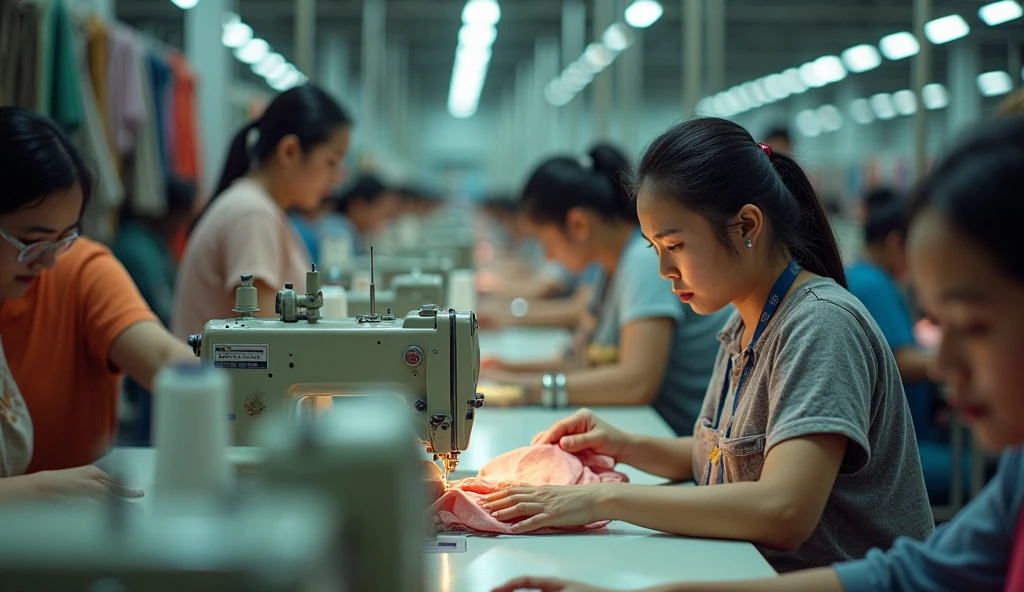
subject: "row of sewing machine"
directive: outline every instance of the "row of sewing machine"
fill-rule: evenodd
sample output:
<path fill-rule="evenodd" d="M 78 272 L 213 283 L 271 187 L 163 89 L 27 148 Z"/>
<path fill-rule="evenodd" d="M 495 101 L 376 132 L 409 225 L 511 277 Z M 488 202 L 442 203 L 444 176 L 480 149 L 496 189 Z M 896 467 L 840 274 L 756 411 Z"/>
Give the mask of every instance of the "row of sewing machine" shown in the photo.
<path fill-rule="evenodd" d="M 143 513 L 129 503 L 112 499 L 103 513 L 88 505 L 0 507 L 0 564 L 4 590 L 352 590 L 424 590 L 423 549 L 433 536 L 422 514 L 429 504 L 422 449 L 450 472 L 468 445 L 475 416 L 485 401 L 477 391 L 480 357 L 475 313 L 449 306 L 451 281 L 472 276 L 472 238 L 459 233 L 467 226 L 458 220 L 434 227 L 432 238 L 416 236 L 417 256 L 409 256 L 400 240 L 384 246 L 374 259 L 370 285 L 358 285 L 371 266 L 369 259 L 328 253 L 329 274 L 312 267 L 301 289 L 288 284 L 276 294 L 276 317 L 256 318 L 258 298 L 250 275 L 241 277 L 236 293 L 235 318 L 211 320 L 190 342 L 202 365 L 168 369 L 157 379 L 154 481 Z M 343 319 L 324 315 L 324 284 L 347 284 L 349 313 Z M 234 446 L 251 446 L 252 454 L 239 461 Z M 130 469 L 115 464 L 107 468 L 116 475 Z"/>

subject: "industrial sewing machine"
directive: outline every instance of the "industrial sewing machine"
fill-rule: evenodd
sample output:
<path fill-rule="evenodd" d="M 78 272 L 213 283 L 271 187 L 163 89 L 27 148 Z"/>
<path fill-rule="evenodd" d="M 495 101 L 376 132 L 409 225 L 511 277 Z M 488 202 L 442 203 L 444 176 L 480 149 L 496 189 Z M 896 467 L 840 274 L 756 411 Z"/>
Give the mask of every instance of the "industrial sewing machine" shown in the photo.
<path fill-rule="evenodd" d="M 0 588 L 6 592 L 219 592 L 241 590 L 256 592 L 362 592 L 366 591 L 425 592 L 422 550 L 429 535 L 421 513 L 429 502 L 421 488 L 416 451 L 403 422 L 380 397 L 352 401 L 352 414 L 321 417 L 311 423 L 274 422 L 264 441 L 267 445 L 252 483 L 235 491 L 171 491 L 138 474 L 129 484 L 145 489 L 147 496 L 134 503 L 110 496 L 103 502 L 68 502 L 0 503 Z M 117 463 L 106 465 L 120 468 L 115 474 L 152 472 L 153 462 Z M 124 458 L 143 458 L 134 453 Z"/>
<path fill-rule="evenodd" d="M 403 316 L 411 311 L 418 310 L 425 304 L 435 304 L 444 305 L 445 301 L 444 279 L 441 275 L 414 273 L 394 276 L 388 289 L 375 293 L 375 306 L 382 310 L 388 310 L 397 316 Z M 347 299 L 349 314 L 355 316 L 372 314 L 371 305 L 371 295 L 368 290 L 364 292 L 349 291 Z"/>
<path fill-rule="evenodd" d="M 396 277 L 416 273 L 441 276 L 444 284 L 443 289 L 447 290 L 447 280 L 450 272 L 456 268 L 452 260 L 447 257 L 429 256 L 385 256 L 379 257 L 362 256 L 353 258 L 349 275 L 351 279 L 349 290 L 355 292 L 368 292 L 370 276 L 374 276 L 383 286 L 390 286 Z"/>
<path fill-rule="evenodd" d="M 455 470 L 459 453 L 468 447 L 476 411 L 484 404 L 484 396 L 477 392 L 480 364 L 476 314 L 426 305 L 402 317 L 376 313 L 374 281 L 370 280 L 371 313 L 345 319 L 321 319 L 319 310 L 323 303 L 319 273 L 315 266 L 307 273 L 305 294 L 296 293 L 290 283 L 276 296 L 277 318 L 256 318 L 258 300 L 251 276 L 244 276 L 236 291 L 236 318 L 208 321 L 201 335 L 190 335 L 189 344 L 204 363 L 229 371 L 233 389 L 229 419 L 235 445 L 254 445 L 257 431 L 267 416 L 289 412 L 314 413 L 334 397 L 361 394 L 362 387 L 373 386 L 377 392 L 393 384 L 393 393 L 404 398 L 417 433 L 429 453 L 442 460 L 447 474 Z"/>

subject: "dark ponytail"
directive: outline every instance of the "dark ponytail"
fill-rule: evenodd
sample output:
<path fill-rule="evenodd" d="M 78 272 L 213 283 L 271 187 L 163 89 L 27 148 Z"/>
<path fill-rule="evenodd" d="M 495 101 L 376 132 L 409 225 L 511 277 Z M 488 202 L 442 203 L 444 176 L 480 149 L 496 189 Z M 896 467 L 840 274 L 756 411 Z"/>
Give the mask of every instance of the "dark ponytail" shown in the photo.
<path fill-rule="evenodd" d="M 204 213 L 218 196 L 251 170 L 253 163 L 261 164 L 274 154 L 280 141 L 289 136 L 296 136 L 303 150 L 307 154 L 317 146 L 329 140 L 334 133 L 352 125 L 352 118 L 329 94 L 317 86 L 309 83 L 290 89 L 278 95 L 266 108 L 262 117 L 249 123 L 237 132 L 230 146 L 221 177 L 214 193 L 204 209 Z M 193 224 L 194 228 L 202 213 Z"/>
<path fill-rule="evenodd" d="M 1024 183 L 1024 117 L 1014 116 L 991 121 L 974 129 L 964 140 L 953 144 L 957 147 L 942 159 L 913 192 L 911 202 L 911 222 L 925 210 L 937 211 L 952 225 L 989 253 L 993 260 L 1015 280 L 1024 282 L 1024 258 L 1020 257 L 1019 222 L 1024 216 L 1024 201 L 1021 194 Z"/>
<path fill-rule="evenodd" d="M 92 177 L 76 147 L 55 123 L 43 115 L 22 107 L 6 106 L 0 108 L 0 185 L 0 214 L 6 214 L 37 205 L 46 198 L 59 192 L 65 192 L 77 185 L 81 188 L 83 198 L 82 211 L 91 198 L 93 183 Z"/>
<path fill-rule="evenodd" d="M 841 257 L 828 218 L 807 175 L 792 158 L 777 152 L 766 151 L 739 125 L 720 118 L 699 118 L 677 124 L 654 140 L 643 153 L 633 184 L 635 190 L 646 187 L 707 218 L 721 242 L 735 253 L 735 247 L 729 236 L 729 223 L 744 205 L 757 206 L 771 222 L 774 240 L 779 248 L 786 246 L 804 268 L 818 275 L 831 278 L 843 287 L 847 285 Z"/>
<path fill-rule="evenodd" d="M 633 224 L 637 224 L 636 209 L 628 191 L 629 161 L 617 148 L 603 144 L 595 146 L 585 157 L 577 158 L 563 156 L 550 159 L 538 166 L 530 177 L 523 191 L 522 204 L 527 217 L 537 223 L 564 225 L 568 211 L 574 208 L 586 208 L 609 220 L 620 220 Z"/>

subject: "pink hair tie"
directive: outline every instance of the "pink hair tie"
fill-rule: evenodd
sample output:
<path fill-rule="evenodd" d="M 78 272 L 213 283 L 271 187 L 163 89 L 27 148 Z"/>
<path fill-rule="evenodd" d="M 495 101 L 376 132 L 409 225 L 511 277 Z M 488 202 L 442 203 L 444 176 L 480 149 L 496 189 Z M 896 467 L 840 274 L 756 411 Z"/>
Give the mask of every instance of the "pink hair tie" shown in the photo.
<path fill-rule="evenodd" d="M 758 143 L 758 145 L 765 153 L 768 157 L 770 159 L 772 155 L 772 151 L 771 147 L 767 144 L 763 143 Z"/>

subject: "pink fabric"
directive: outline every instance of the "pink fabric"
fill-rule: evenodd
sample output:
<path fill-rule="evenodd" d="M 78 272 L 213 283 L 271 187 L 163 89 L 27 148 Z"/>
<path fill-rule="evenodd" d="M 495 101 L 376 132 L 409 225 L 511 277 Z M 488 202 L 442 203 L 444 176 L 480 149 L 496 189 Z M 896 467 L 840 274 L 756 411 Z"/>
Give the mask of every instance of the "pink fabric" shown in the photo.
<path fill-rule="evenodd" d="M 481 469 L 477 477 L 453 482 L 449 490 L 428 509 L 428 515 L 442 530 L 504 534 L 514 534 L 511 529 L 512 523 L 501 522 L 482 509 L 483 499 L 488 494 L 514 487 L 552 485 L 586 485 L 614 482 L 628 482 L 627 476 L 614 470 L 614 459 L 589 452 L 575 454 L 566 452 L 554 445 L 539 445 L 521 448 L 497 457 Z M 547 534 L 601 528 L 607 525 L 609 520 L 578 527 L 545 528 L 528 534 Z"/>

